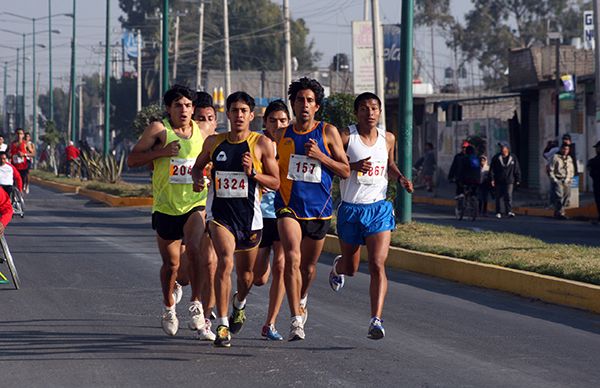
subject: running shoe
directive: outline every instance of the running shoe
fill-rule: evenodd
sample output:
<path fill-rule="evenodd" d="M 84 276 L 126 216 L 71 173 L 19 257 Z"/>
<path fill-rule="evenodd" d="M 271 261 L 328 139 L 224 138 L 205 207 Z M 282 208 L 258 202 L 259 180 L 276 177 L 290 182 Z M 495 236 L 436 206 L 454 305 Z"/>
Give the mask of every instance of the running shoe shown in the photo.
<path fill-rule="evenodd" d="M 302 325 L 305 325 L 307 321 L 308 317 L 308 310 L 307 306 L 302 306 L 301 304 L 300 308 L 300 312 L 302 317 Z"/>
<path fill-rule="evenodd" d="M 295 320 L 293 320 L 290 327 L 290 333 L 287 341 L 291 341 L 304 340 L 305 338 L 304 326 L 302 322 Z"/>
<path fill-rule="evenodd" d="M 508 212 L 508 216 L 509 218 L 513 218 L 515 217 L 515 213 L 513 212 Z"/>
<path fill-rule="evenodd" d="M 385 336 L 385 332 L 384 328 L 382 325 L 383 321 L 378 318 L 374 317 L 371 321 L 368 332 L 368 338 L 371 339 L 377 340 L 382 338 Z"/>
<path fill-rule="evenodd" d="M 175 282 L 174 290 L 173 292 L 173 296 L 175 303 L 176 304 L 177 304 L 181 301 L 183 294 L 182 286 L 177 282 Z"/>
<path fill-rule="evenodd" d="M 211 322 L 209 319 L 205 319 L 205 324 L 203 328 L 199 330 L 198 331 L 198 338 L 199 340 L 208 341 L 215 341 L 216 337 L 216 336 L 211 330 Z"/>
<path fill-rule="evenodd" d="M 228 327 L 224 325 L 219 325 L 217 328 L 217 332 L 216 337 L 213 343 L 214 347 L 230 347 L 231 345 L 231 338 L 230 331 L 229 327 Z"/>
<path fill-rule="evenodd" d="M 164 307 L 161 322 L 163 330 L 166 334 L 172 336 L 176 335 L 177 331 L 178 331 L 179 323 L 178 319 L 176 315 L 175 306 L 171 308 Z"/>
<path fill-rule="evenodd" d="M 189 315 L 190 319 L 188 323 L 188 327 L 192 330 L 200 330 L 204 327 L 205 323 L 204 314 L 202 305 L 200 301 L 192 301 L 188 310 L 189 310 Z"/>
<path fill-rule="evenodd" d="M 502 214 L 500 213 L 496 213 L 496 218 L 501 219 L 502 218 Z"/>
<path fill-rule="evenodd" d="M 229 318 L 229 330 L 232 334 L 236 334 L 240 332 L 246 319 L 245 307 L 240 309 L 236 308 L 234 303 L 232 302 L 232 313 Z M 233 296 L 232 301 L 236 299 L 237 297 L 237 291 Z"/>
<path fill-rule="evenodd" d="M 334 292 L 338 292 L 343 287 L 345 282 L 345 279 L 344 275 L 338 275 L 337 271 L 336 270 L 336 266 L 339 261 L 342 257 L 343 256 L 339 255 L 334 259 L 333 263 L 332 268 L 329 275 L 329 283 Z"/>
<path fill-rule="evenodd" d="M 283 337 L 279 334 L 274 325 L 263 325 L 261 335 L 267 339 L 268 340 L 278 341 L 282 341 Z"/>

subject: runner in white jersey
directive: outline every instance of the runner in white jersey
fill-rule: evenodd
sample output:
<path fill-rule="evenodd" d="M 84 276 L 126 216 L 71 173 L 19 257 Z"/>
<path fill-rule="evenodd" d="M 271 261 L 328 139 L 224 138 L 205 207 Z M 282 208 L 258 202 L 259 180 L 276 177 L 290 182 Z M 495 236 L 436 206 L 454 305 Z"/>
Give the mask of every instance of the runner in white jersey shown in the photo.
<path fill-rule="evenodd" d="M 341 132 L 342 141 L 349 159 L 351 172 L 350 177 L 341 180 L 340 188 L 342 201 L 337 213 L 337 228 L 342 254 L 335 258 L 329 278 L 330 285 L 334 291 L 338 291 L 344 286 L 345 276 L 353 276 L 359 268 L 361 245 L 367 245 L 369 270 L 371 277 L 370 288 L 371 310 L 371 318 L 368 331 L 368 339 L 382 339 L 385 334 L 382 317 L 384 300 L 387 290 L 387 279 L 385 271 L 385 264 L 388 254 L 392 231 L 395 227 L 394 213 L 391 202 L 386 200 L 388 177 L 397 180 L 410 194 L 413 190 L 413 185 L 400 171 L 394 161 L 395 138 L 393 134 L 377 127 L 381 110 L 381 101 L 374 93 L 364 93 L 355 98 L 354 109 L 358 123 Z"/>

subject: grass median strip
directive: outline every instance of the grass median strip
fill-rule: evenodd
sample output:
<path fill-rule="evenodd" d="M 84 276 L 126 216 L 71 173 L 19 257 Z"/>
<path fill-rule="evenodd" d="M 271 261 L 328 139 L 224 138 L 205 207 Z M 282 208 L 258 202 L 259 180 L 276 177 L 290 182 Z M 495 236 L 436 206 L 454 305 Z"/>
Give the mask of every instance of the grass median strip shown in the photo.
<path fill-rule="evenodd" d="M 76 186 L 92 190 L 94 190 L 121 197 L 152 197 L 152 189 L 150 184 L 132 184 L 124 182 L 116 183 L 109 183 L 94 181 L 83 181 L 78 178 L 70 178 L 62 176 L 55 176 L 53 173 L 41 170 L 32 170 L 30 174 L 42 179 L 69 185 Z"/>
<path fill-rule="evenodd" d="M 398 226 L 392 234 L 392 245 L 398 247 L 473 261 L 554 276 L 562 278 L 600 285 L 600 248 L 569 244 L 557 244 L 547 243 L 535 238 L 511 233 L 502 233 L 486 231 L 479 232 L 424 223 L 412 223 Z"/>

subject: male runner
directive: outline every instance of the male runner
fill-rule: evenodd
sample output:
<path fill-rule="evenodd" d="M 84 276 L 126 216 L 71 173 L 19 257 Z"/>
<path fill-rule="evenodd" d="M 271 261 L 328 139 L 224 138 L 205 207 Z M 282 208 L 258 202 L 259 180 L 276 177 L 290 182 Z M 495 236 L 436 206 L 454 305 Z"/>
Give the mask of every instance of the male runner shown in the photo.
<path fill-rule="evenodd" d="M 358 121 L 358 125 L 351 125 L 341 132 L 342 141 L 350 162 L 351 176 L 341 180 L 340 186 L 342 202 L 337 213 L 337 227 L 342 254 L 334 260 L 329 279 L 330 285 L 337 292 L 344 286 L 344 275 L 353 276 L 358 269 L 360 260 L 360 245 L 366 245 L 368 253 L 368 264 L 371 277 L 370 288 L 371 310 L 371 319 L 367 338 L 376 339 L 384 338 L 385 332 L 381 320 L 384 300 L 387 290 L 387 279 L 385 271 L 385 263 L 388 254 L 392 231 L 395 227 L 394 213 L 391 202 L 386 200 L 388 177 L 398 181 L 410 194 L 413 190 L 413 184 L 403 176 L 394 161 L 395 139 L 393 134 L 377 127 L 381 110 L 381 101 L 374 93 L 362 93 L 354 100 L 354 111 Z"/>
<path fill-rule="evenodd" d="M 13 188 L 15 185 L 19 191 L 23 192 L 23 183 L 20 175 L 18 171 L 12 164 L 8 163 L 8 158 L 6 152 L 0 151 L 0 185 L 9 196 L 12 194 Z"/>
<path fill-rule="evenodd" d="M 28 161 L 26 159 L 28 155 L 27 144 L 24 139 L 25 133 L 22 128 L 17 128 L 15 132 L 16 136 L 16 140 L 11 143 L 10 149 L 11 163 L 18 171 L 24 183 L 28 181 L 29 167 Z"/>
<path fill-rule="evenodd" d="M 281 185 L 275 199 L 275 206 L 278 219 L 278 228 L 285 255 L 285 273 L 284 277 L 288 302 L 292 316 L 289 340 L 301 340 L 305 338 L 304 327 L 307 316 L 307 296 L 310 285 L 316 275 L 316 264 L 321 253 L 325 236 L 330 226 L 333 200 L 331 194 L 332 181 L 335 174 L 345 179 L 349 176 L 350 170 L 338 130 L 333 125 L 315 120 L 315 114 L 319 109 L 324 97 L 323 87 L 314 79 L 301 78 L 290 85 L 288 93 L 293 109 L 296 121 L 285 130 L 278 145 L 278 150 Z"/>
<path fill-rule="evenodd" d="M 175 335 L 178 330 L 178 319 L 176 313 L 176 303 L 181 297 L 181 292 L 174 294 L 176 281 L 182 250 L 182 241 L 185 237 L 186 254 L 197 269 L 200 265 L 203 251 L 201 245 L 205 222 L 203 213 L 206 197 L 206 192 L 195 193 L 192 187 L 191 169 L 203 146 L 203 138 L 197 125 L 192 120 L 195 92 L 181 85 L 175 85 L 164 94 L 164 102 L 168 116 L 161 122 L 153 122 L 146 129 L 128 157 L 128 167 L 136 167 L 153 163 L 153 202 L 152 227 L 156 230 L 158 247 L 163 261 L 160 273 L 164 304 L 162 319 L 163 330 L 169 335 Z M 199 281 L 192 276 L 192 301 L 190 307 L 190 326 L 200 330 L 205 326 L 202 304 L 198 295 L 200 291 Z M 210 295 L 203 293 L 202 299 L 207 306 Z M 202 272 L 199 268 L 192 273 Z"/>
<path fill-rule="evenodd" d="M 215 108 L 213 104 L 213 100 L 211 95 L 203 91 L 199 91 L 197 94 L 196 104 L 194 112 L 193 118 L 197 123 L 202 122 L 208 122 L 213 133 L 216 131 L 217 125 L 217 113 Z"/>
<path fill-rule="evenodd" d="M 275 191 L 279 186 L 278 168 L 272 143 L 266 136 L 250 131 L 250 123 L 254 117 L 255 100 L 245 92 L 234 92 L 226 100 L 227 116 L 231 124 L 231 132 L 209 136 L 192 170 L 195 191 L 202 191 L 205 186 L 203 170 L 210 161 L 214 164 L 210 172 L 212 184 L 210 188 L 207 209 L 208 227 L 218 258 L 215 286 L 217 313 L 217 336 L 213 345 L 220 347 L 230 347 L 231 335 L 240 331 L 245 320 L 245 309 L 246 299 L 253 282 L 253 269 L 263 228 L 260 206 L 262 191 L 261 186 Z M 228 319 L 228 306 L 231 290 L 231 277 L 234 261 L 237 275 L 237 291 L 233 298 L 233 314 Z"/>
<path fill-rule="evenodd" d="M 275 192 L 270 190 L 263 193 L 261 206 L 263 221 L 263 233 L 256 262 L 254 268 L 254 286 L 262 286 L 268 282 L 270 267 L 270 255 L 273 250 L 272 282 L 269 293 L 269 301 L 267 317 L 260 334 L 268 340 L 284 340 L 275 327 L 275 322 L 281 306 L 285 292 L 285 287 L 283 276 L 285 261 L 283 250 L 280 242 L 274 204 Z M 263 119 L 265 129 L 263 134 L 273 141 L 274 148 L 281 137 L 282 132 L 289 124 L 290 116 L 287 106 L 282 100 L 275 100 L 268 105 L 265 111 Z"/>

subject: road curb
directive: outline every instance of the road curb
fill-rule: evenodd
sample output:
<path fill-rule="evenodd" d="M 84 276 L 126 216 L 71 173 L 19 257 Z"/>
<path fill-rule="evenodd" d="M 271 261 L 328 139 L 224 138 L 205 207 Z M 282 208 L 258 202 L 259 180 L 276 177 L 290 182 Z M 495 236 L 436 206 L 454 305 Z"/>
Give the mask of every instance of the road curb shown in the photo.
<path fill-rule="evenodd" d="M 82 187 L 65 184 L 51 181 L 40 178 L 38 177 L 30 176 L 31 183 L 37 184 L 63 192 L 79 194 L 103 203 L 113 207 L 145 207 L 152 206 L 153 202 L 153 198 L 149 197 L 121 197 L 94 190 L 87 189 Z"/>
<path fill-rule="evenodd" d="M 598 216 L 596 206 L 592 203 L 582 207 L 576 208 L 566 209 L 566 216 L 571 218 L 586 219 L 597 219 Z M 522 215 L 545 217 L 553 217 L 555 212 L 551 209 L 530 207 L 519 207 L 517 206 L 512 209 L 515 214 Z M 456 200 L 452 199 L 418 196 L 412 196 L 413 203 L 424 204 L 428 204 L 438 206 L 455 207 Z M 488 209 L 491 209 L 493 205 L 489 205 Z"/>
<path fill-rule="evenodd" d="M 530 298 L 538 299 L 547 302 L 581 309 L 600 314 L 600 286 L 519 270 L 427 253 L 394 247 L 390 247 L 389 253 L 386 265 L 387 267 L 415 272 L 480 287 L 504 291 Z M 327 234 L 324 249 L 328 253 L 339 254 L 340 250 L 337 236 Z M 366 249 L 361 249 L 361 259 L 366 261 Z"/>

